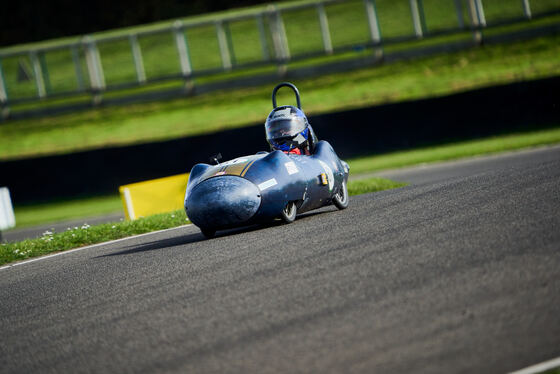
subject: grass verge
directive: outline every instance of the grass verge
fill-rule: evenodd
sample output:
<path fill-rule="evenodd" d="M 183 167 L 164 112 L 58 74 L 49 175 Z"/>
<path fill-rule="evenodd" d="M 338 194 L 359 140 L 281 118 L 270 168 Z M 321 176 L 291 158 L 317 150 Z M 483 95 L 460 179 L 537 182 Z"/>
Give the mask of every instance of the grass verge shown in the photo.
<path fill-rule="evenodd" d="M 537 146 L 556 144 L 560 143 L 560 126 L 556 128 L 504 135 L 428 147 L 376 155 L 366 156 L 348 160 L 352 173 L 357 174 L 426 163 L 450 160 L 480 155 L 484 155 L 508 151 Z"/>
<path fill-rule="evenodd" d="M 92 226 L 85 224 L 79 227 L 70 228 L 66 231 L 58 233 L 50 231 L 46 231 L 41 238 L 20 241 L 20 242 L 0 244 L 0 265 L 15 261 L 93 244 L 112 240 L 148 232 L 179 226 L 188 222 L 184 211 L 179 210 L 175 212 L 155 215 L 132 221 L 125 221 Z"/>
<path fill-rule="evenodd" d="M 352 180 L 348 181 L 348 194 L 351 196 L 374 192 L 402 187 L 408 185 L 408 183 L 398 182 L 382 178 L 376 177 L 367 178 L 356 180 Z"/>
<path fill-rule="evenodd" d="M 155 215 L 132 221 L 115 222 L 93 226 L 85 224 L 80 227 L 68 228 L 65 232 L 57 233 L 47 230 L 41 238 L 26 240 L 18 242 L 0 244 L 0 265 L 20 260 L 98 243 L 135 235 L 158 230 L 180 226 L 189 221 L 182 209 L 174 212 Z M 349 194 L 354 195 L 401 187 L 407 184 L 380 178 L 368 178 L 357 181 L 349 181 L 348 186 Z"/>

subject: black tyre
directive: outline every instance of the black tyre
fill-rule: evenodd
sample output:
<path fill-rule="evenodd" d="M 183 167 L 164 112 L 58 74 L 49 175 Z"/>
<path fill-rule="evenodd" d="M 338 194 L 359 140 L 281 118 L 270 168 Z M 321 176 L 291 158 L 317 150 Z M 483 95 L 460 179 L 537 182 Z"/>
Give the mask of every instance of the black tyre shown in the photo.
<path fill-rule="evenodd" d="M 281 213 L 281 217 L 284 222 L 289 223 L 293 222 L 295 220 L 297 213 L 297 208 L 295 204 L 295 202 L 289 202 L 286 206 Z"/>
<path fill-rule="evenodd" d="M 204 236 L 209 239 L 214 237 L 216 232 L 216 230 L 215 229 L 207 228 L 201 228 L 201 231 Z"/>
<path fill-rule="evenodd" d="M 349 199 L 347 186 L 347 182 L 343 181 L 341 188 L 333 198 L 333 203 L 338 209 L 342 210 L 347 208 L 349 203 Z"/>

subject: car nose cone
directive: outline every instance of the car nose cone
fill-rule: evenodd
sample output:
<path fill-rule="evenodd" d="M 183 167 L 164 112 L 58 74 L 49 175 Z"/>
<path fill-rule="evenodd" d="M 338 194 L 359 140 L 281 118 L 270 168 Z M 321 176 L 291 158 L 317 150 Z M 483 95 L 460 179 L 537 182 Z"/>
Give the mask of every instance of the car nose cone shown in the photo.
<path fill-rule="evenodd" d="M 246 179 L 236 176 L 218 176 L 206 180 L 197 185 L 190 191 L 185 204 L 187 215 L 194 224 L 200 227 L 225 227 L 243 223 L 249 220 L 258 211 L 261 201 L 260 192 L 256 185 Z"/>

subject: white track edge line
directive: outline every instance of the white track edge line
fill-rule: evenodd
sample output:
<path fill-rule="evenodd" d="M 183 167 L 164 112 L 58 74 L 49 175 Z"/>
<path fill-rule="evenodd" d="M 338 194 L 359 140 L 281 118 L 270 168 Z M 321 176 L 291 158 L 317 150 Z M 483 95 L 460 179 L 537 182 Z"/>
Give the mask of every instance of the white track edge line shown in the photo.
<path fill-rule="evenodd" d="M 11 268 L 17 266 L 27 264 L 33 262 L 39 261 L 58 256 L 96 247 L 113 244 L 119 242 L 141 237 L 164 232 L 192 226 L 192 223 L 176 227 L 155 231 L 122 238 L 90 245 L 69 250 L 59 252 L 54 254 L 48 255 L 43 256 L 7 265 L 0 267 L 0 271 Z"/>
<path fill-rule="evenodd" d="M 532 374 L 539 373 L 558 367 L 560 367 L 560 357 L 558 357 L 538 364 L 536 364 L 528 367 L 517 371 L 511 372 L 508 374 Z"/>

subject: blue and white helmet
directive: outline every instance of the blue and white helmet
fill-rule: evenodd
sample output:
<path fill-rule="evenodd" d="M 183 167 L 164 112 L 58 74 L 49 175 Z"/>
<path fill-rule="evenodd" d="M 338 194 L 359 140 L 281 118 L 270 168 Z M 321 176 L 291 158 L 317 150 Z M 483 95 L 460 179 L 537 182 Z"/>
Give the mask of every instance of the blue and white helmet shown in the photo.
<path fill-rule="evenodd" d="M 272 149 L 288 152 L 295 148 L 304 148 L 307 144 L 312 152 L 316 139 L 313 130 L 302 110 L 290 105 L 275 107 L 268 117 L 265 124 L 266 138 Z"/>

